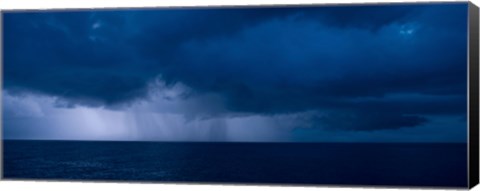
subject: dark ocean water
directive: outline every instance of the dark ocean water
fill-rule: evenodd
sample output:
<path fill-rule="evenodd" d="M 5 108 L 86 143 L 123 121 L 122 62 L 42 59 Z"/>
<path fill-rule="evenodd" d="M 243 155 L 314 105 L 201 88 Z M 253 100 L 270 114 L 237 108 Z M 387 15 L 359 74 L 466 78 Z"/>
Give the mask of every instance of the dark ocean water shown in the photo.
<path fill-rule="evenodd" d="M 175 143 L 153 142 L 87 142 L 65 141 L 4 141 L 4 179 L 45 179 L 68 180 L 92 180 L 194 182 L 294 184 L 386 185 L 393 186 L 463 187 L 467 187 L 467 144 L 380 144 L 338 143 Z"/>

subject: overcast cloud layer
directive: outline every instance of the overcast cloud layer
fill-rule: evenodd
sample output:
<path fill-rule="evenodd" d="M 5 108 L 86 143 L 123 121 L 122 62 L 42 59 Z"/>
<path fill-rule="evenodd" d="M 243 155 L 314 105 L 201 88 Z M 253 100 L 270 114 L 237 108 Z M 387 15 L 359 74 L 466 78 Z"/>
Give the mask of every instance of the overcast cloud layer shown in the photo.
<path fill-rule="evenodd" d="M 157 9 L 35 12 L 4 13 L 4 20 L 4 124 L 5 138 L 152 140 L 293 141 L 411 141 L 466 142 L 467 64 L 467 3 L 443 3 L 438 4 L 348 6 L 326 7 Z M 68 121 L 93 121 L 92 114 L 101 122 L 68 127 Z M 90 114 L 82 116 L 73 113 L 80 111 Z M 63 116 L 72 111 L 72 116 Z"/>

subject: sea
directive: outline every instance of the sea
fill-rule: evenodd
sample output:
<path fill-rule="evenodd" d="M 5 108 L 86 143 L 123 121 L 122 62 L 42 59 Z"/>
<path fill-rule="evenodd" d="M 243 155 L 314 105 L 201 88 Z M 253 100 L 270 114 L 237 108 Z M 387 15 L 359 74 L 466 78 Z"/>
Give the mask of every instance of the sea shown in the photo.
<path fill-rule="evenodd" d="M 373 186 L 453 187 L 467 187 L 467 145 L 463 143 L 235 143 L 213 142 L 130 142 L 108 141 L 35 141 L 3 140 L 3 179 L 107 181 L 150 182 L 169 182 L 237 184 L 323 185 L 358 186 L 364 185 Z"/>

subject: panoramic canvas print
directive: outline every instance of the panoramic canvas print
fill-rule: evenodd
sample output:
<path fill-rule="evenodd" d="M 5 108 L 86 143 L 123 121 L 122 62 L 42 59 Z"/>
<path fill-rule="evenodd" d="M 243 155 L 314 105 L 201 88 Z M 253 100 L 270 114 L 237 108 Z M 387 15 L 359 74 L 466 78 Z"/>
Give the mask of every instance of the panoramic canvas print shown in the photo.
<path fill-rule="evenodd" d="M 3 13 L 3 65 L 2 110 L 3 178 L 9 179 L 152 182 L 185 182 L 259 184 L 344 185 L 456 187 L 467 187 L 467 54 L 468 3 L 428 3 L 424 4 L 400 4 L 214 7 L 11 11 Z"/>

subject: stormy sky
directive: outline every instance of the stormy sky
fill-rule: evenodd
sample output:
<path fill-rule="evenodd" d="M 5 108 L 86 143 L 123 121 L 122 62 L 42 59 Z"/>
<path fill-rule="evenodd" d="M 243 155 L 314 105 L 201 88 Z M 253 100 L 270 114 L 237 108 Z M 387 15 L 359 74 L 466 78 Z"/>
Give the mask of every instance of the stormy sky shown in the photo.
<path fill-rule="evenodd" d="M 114 10 L 81 10 L 8 12 L 3 14 L 3 86 L 2 91 L 3 139 L 119 140 L 180 141 L 353 142 L 466 142 L 467 122 L 467 3 L 427 4 L 357 5 L 353 6 L 181 8 Z"/>

